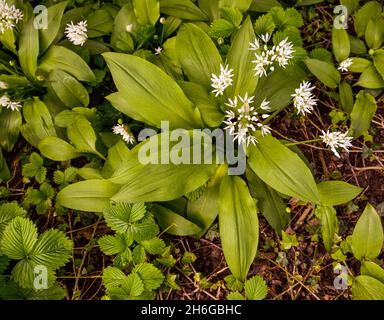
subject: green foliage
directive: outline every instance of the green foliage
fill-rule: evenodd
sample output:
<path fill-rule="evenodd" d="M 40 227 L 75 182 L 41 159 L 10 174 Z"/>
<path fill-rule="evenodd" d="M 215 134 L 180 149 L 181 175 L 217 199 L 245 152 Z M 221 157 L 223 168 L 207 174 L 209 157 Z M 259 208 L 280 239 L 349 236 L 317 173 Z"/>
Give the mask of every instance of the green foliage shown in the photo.
<path fill-rule="evenodd" d="M 34 152 L 30 155 L 29 159 L 29 163 L 23 165 L 22 172 L 23 176 L 29 178 L 35 178 L 37 182 L 41 184 L 45 181 L 46 177 L 47 169 L 44 167 L 43 160 L 38 154 Z"/>

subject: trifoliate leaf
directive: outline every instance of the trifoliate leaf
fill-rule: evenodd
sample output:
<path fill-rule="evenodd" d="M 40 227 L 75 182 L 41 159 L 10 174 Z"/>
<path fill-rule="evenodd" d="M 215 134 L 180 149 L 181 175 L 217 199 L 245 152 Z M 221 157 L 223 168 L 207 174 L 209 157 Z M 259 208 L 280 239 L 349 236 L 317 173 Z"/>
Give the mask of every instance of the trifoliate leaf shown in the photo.
<path fill-rule="evenodd" d="M 16 259 L 18 260 L 23 259 L 29 255 L 37 241 L 38 237 L 37 229 L 33 222 L 28 219 L 20 217 L 16 217 L 11 221 L 5 229 L 3 235 L 0 248 L 0 251 L 12 259 Z"/>
<path fill-rule="evenodd" d="M 240 26 L 241 23 L 243 18 L 242 14 L 239 10 L 238 8 L 232 7 L 224 7 L 220 9 L 220 15 L 222 19 L 224 19 L 229 22 L 234 26 L 236 27 Z"/>
<path fill-rule="evenodd" d="M 124 251 L 117 254 L 114 260 L 114 265 L 119 268 L 125 268 L 132 260 L 132 251 L 129 249 L 131 248 L 126 248 Z"/>
<path fill-rule="evenodd" d="M 73 246 L 72 241 L 68 239 L 64 233 L 56 229 L 52 229 L 48 230 L 39 236 L 38 240 L 35 246 L 30 254 L 30 259 L 37 265 L 42 265 L 48 268 L 53 270 L 57 269 L 65 264 L 69 259 L 72 252 Z"/>
<path fill-rule="evenodd" d="M 134 262 L 137 264 L 145 262 L 146 257 L 146 253 L 144 247 L 140 245 L 137 245 L 133 250 L 133 255 L 132 257 Z"/>
<path fill-rule="evenodd" d="M 53 179 L 56 185 L 65 185 L 74 181 L 76 177 L 77 173 L 77 169 L 73 167 L 68 167 L 64 172 L 62 171 L 55 171 L 54 174 Z"/>
<path fill-rule="evenodd" d="M 272 17 L 274 22 L 279 30 L 282 30 L 287 27 L 290 26 L 299 28 L 299 27 L 303 26 L 303 20 L 301 15 L 297 10 L 293 8 L 289 8 L 285 10 L 283 8 L 279 7 L 274 7 L 268 12 L 270 13 Z"/>
<path fill-rule="evenodd" d="M 271 15 L 269 14 L 264 14 L 257 19 L 254 25 L 255 33 L 259 36 L 266 34 L 272 34 L 276 26 Z"/>
<path fill-rule="evenodd" d="M 165 248 L 165 244 L 163 240 L 159 238 L 156 237 L 151 239 L 142 241 L 140 243 L 148 253 L 153 255 L 157 254 L 161 254 Z"/>
<path fill-rule="evenodd" d="M 266 296 L 268 292 L 268 288 L 264 280 L 261 276 L 256 275 L 245 282 L 245 292 L 247 299 L 252 300 L 263 300 Z"/>
<path fill-rule="evenodd" d="M 132 272 L 135 272 L 139 274 L 144 284 L 145 290 L 152 291 L 150 290 L 155 290 L 160 287 L 164 280 L 164 276 L 160 270 L 151 264 L 149 263 L 145 263 L 137 265 Z"/>
<path fill-rule="evenodd" d="M 140 223 L 132 225 L 130 232 L 132 232 L 133 237 L 135 241 L 139 242 L 150 239 L 154 238 L 159 232 L 159 228 L 158 225 L 152 222 L 142 222 L 144 223 Z"/>
<path fill-rule="evenodd" d="M 4 230 L 11 220 L 18 216 L 24 217 L 26 214 L 25 210 L 19 207 L 17 203 L 6 203 L 0 206 L 0 240 L 4 231 Z"/>
<path fill-rule="evenodd" d="M 121 202 L 112 204 L 103 211 L 104 217 L 109 227 L 115 231 L 121 233 L 128 232 L 131 228 L 134 223 L 144 218 L 146 212 L 146 208 L 144 203 L 125 203 Z"/>
<path fill-rule="evenodd" d="M 122 235 L 114 235 L 116 236 L 106 235 L 99 239 L 98 243 L 103 253 L 107 255 L 114 255 L 124 251 L 127 247 L 129 247 L 132 242 L 132 239 L 129 244 L 127 243 L 126 242 L 126 238 L 125 234 L 120 234 Z"/>
<path fill-rule="evenodd" d="M 104 285 L 105 286 L 107 290 L 114 287 L 120 286 L 122 282 L 125 278 L 126 277 L 124 273 L 119 269 L 115 267 L 108 267 L 103 271 L 103 275 L 102 277 Z"/>
<path fill-rule="evenodd" d="M 222 37 L 223 38 L 227 37 L 231 35 L 235 29 L 235 28 L 231 23 L 226 20 L 222 19 L 216 19 L 211 25 L 209 33 L 210 36 L 216 38 Z"/>
<path fill-rule="evenodd" d="M 29 163 L 23 165 L 22 169 L 22 173 L 24 177 L 32 178 L 34 177 L 39 184 L 43 183 L 46 177 L 47 170 L 46 169 L 43 164 L 43 159 L 35 152 L 30 155 L 29 159 Z"/>
<path fill-rule="evenodd" d="M 245 299 L 242 294 L 237 291 L 234 292 L 230 292 L 227 296 L 227 300 L 245 300 Z"/>

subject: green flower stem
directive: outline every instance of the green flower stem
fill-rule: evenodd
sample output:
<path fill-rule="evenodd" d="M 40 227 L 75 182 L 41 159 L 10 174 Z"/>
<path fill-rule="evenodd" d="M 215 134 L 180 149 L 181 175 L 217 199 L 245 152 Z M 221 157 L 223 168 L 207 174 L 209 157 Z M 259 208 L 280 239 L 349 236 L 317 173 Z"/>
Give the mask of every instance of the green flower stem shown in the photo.
<path fill-rule="evenodd" d="M 289 147 L 290 146 L 291 146 L 306 144 L 315 142 L 319 142 L 323 140 L 321 138 L 317 138 L 315 139 L 314 139 L 302 141 L 290 143 L 285 144 L 285 146 Z"/>

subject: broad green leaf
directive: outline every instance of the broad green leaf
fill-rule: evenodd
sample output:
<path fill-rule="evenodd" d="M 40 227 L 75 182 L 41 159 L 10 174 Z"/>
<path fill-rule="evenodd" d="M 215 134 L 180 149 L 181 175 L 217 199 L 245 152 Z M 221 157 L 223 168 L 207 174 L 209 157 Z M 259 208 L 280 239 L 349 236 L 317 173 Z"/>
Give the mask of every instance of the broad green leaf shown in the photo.
<path fill-rule="evenodd" d="M 354 279 L 352 287 L 352 295 L 354 300 L 384 300 L 384 283 L 383 283 L 372 277 L 364 275 L 360 275 Z"/>
<path fill-rule="evenodd" d="M 16 39 L 15 34 L 13 29 L 7 29 L 1 34 L 0 35 L 0 41 L 4 47 L 5 48 L 6 48 L 10 51 L 16 54 L 17 52 L 15 43 Z"/>
<path fill-rule="evenodd" d="M 87 91 L 82 84 L 69 74 L 64 71 L 58 69 L 56 70 L 52 70 L 49 77 L 50 84 L 55 93 L 63 103 L 67 106 L 71 108 L 80 107 L 82 106 L 87 107 L 89 103 L 89 96 Z"/>
<path fill-rule="evenodd" d="M 55 125 L 59 127 L 66 128 L 75 123 L 79 116 L 82 116 L 92 123 L 99 120 L 98 116 L 95 110 L 87 108 L 82 107 L 78 107 L 70 110 L 65 110 L 61 112 L 57 115 L 55 117 Z"/>
<path fill-rule="evenodd" d="M 157 205 L 153 205 L 151 208 L 151 212 L 153 213 L 162 229 L 165 230 L 169 234 L 181 236 L 193 235 L 201 232 L 201 228 L 197 225 L 178 214 L 164 207 Z"/>
<path fill-rule="evenodd" d="M 102 212 L 105 207 L 110 204 L 110 198 L 122 187 L 107 180 L 86 180 L 70 185 L 59 192 L 56 199 L 57 203 L 68 208 L 89 212 Z"/>
<path fill-rule="evenodd" d="M 215 45 L 208 35 L 203 30 L 191 23 L 185 24 L 179 29 L 176 40 L 176 48 L 177 54 L 184 72 L 190 81 L 195 82 L 207 88 L 207 89 L 211 87 L 211 80 L 212 74 L 218 74 L 222 60 L 220 55 Z"/>
<path fill-rule="evenodd" d="M 0 183 L 7 181 L 11 178 L 11 176 L 6 160 L 3 155 L 1 148 L 0 149 Z"/>
<path fill-rule="evenodd" d="M 212 127 L 218 127 L 223 122 L 224 118 L 224 114 L 221 110 L 218 104 L 216 99 L 210 95 L 204 87 L 198 84 L 191 82 L 181 81 L 177 83 L 182 89 L 189 100 L 193 102 L 200 111 L 202 119 L 207 126 Z"/>
<path fill-rule="evenodd" d="M 374 66 L 383 79 L 384 79 L 384 49 L 380 49 L 375 51 L 372 57 L 373 57 Z"/>
<path fill-rule="evenodd" d="M 271 8 L 276 7 L 281 7 L 281 5 L 278 0 L 253 0 L 249 9 L 251 11 L 262 12 L 266 12 L 270 10 Z"/>
<path fill-rule="evenodd" d="M 261 276 L 256 275 L 246 281 L 244 286 L 245 288 L 245 293 L 248 300 L 262 300 L 266 297 L 268 292 L 268 288 L 264 280 Z"/>
<path fill-rule="evenodd" d="M 67 133 L 68 137 L 71 142 L 75 147 L 78 152 L 91 153 L 98 155 L 101 158 L 105 160 L 104 156 L 97 151 L 96 146 L 96 142 L 97 138 L 93 128 L 90 122 L 83 117 L 79 117 L 76 122 L 71 125 L 67 128 Z"/>
<path fill-rule="evenodd" d="M 187 210 L 187 218 L 196 224 L 201 227 L 201 232 L 195 235 L 198 238 L 202 236 L 210 227 L 215 220 L 218 214 L 218 208 L 219 186 L 213 186 L 205 188 L 203 195 L 194 201 L 188 201 Z"/>
<path fill-rule="evenodd" d="M 253 51 L 249 50 L 250 43 L 253 43 L 255 39 L 255 35 L 251 20 L 250 20 L 249 16 L 234 36 L 231 47 L 228 53 L 226 62 L 233 71 L 233 85 L 226 90 L 225 94 L 231 98 L 237 95 L 244 96 L 246 93 L 251 94 L 255 91 L 257 84 L 257 78 L 254 74 L 254 70 L 250 66 L 254 57 Z"/>
<path fill-rule="evenodd" d="M 160 127 L 163 120 L 168 120 L 171 128 L 197 128 L 202 126 L 199 112 L 186 97 L 177 83 L 160 69 L 151 63 L 141 58 L 135 56 L 117 53 L 104 53 L 103 56 L 107 62 L 117 88 L 120 92 L 124 92 L 125 106 L 124 113 L 139 121 L 144 121 L 152 125 Z M 135 116 L 139 113 L 139 117 Z"/>
<path fill-rule="evenodd" d="M 236 29 L 234 25 L 230 22 L 224 19 L 217 19 L 211 24 L 209 34 L 212 37 L 217 38 L 221 37 L 224 38 L 230 36 L 235 30 Z"/>
<path fill-rule="evenodd" d="M 18 216 L 17 216 L 7 225 L 3 233 L 2 240 L 0 246 L 0 251 L 7 256 L 12 259 L 20 260 L 26 258 L 31 252 L 38 239 L 37 229 L 31 220 Z"/>
<path fill-rule="evenodd" d="M 50 269 L 54 270 L 65 265 L 65 264 L 69 259 L 73 248 L 73 244 L 71 240 L 69 240 L 63 232 L 55 229 L 51 229 L 46 231 L 41 235 L 39 237 L 33 249 L 30 253 L 29 257 L 32 262 L 37 265 L 43 265 Z"/>
<path fill-rule="evenodd" d="M 316 206 L 315 213 L 316 217 L 320 220 L 322 237 L 325 247 L 328 252 L 331 252 L 333 244 L 334 237 L 338 230 L 338 220 L 336 214 L 336 210 L 331 206 Z"/>
<path fill-rule="evenodd" d="M 87 63 L 78 55 L 73 51 L 61 46 L 54 45 L 50 47 L 48 51 L 44 55 L 39 62 L 38 68 L 42 70 L 48 74 L 53 70 L 60 69 L 70 74 L 76 78 L 80 81 L 92 82 L 96 81 L 95 75 L 89 67 Z"/>
<path fill-rule="evenodd" d="M 205 184 L 215 171 L 217 166 L 215 163 L 209 164 L 193 164 L 192 154 L 192 150 L 200 149 L 204 155 L 198 163 L 207 160 L 206 156 L 211 155 L 211 139 L 208 139 L 207 135 L 194 133 L 193 138 L 190 131 L 177 131 L 178 138 L 168 141 L 169 131 L 155 136 L 141 143 L 131 150 L 131 155 L 121 165 L 116 171 L 110 180 L 115 183 L 124 185 L 118 194 L 111 199 L 117 201 L 125 201 L 134 202 L 141 201 L 145 202 L 150 201 L 164 201 L 173 200 L 181 197 Z M 181 139 L 179 143 L 174 142 Z M 190 179 L 191 175 L 194 179 Z M 168 187 L 172 184 L 172 188 Z"/>
<path fill-rule="evenodd" d="M 259 224 L 257 214 L 257 210 L 254 199 L 251 196 L 245 183 L 240 177 L 234 176 L 228 176 L 224 178 L 220 187 L 219 214 L 219 227 L 223 251 L 227 263 L 232 273 L 238 280 L 243 281 L 246 279 L 249 269 L 256 255 L 259 238 Z"/>
<path fill-rule="evenodd" d="M 379 2 L 375 1 L 369 1 L 356 12 L 354 18 L 354 26 L 358 37 L 361 37 L 365 35 L 366 29 L 369 22 L 371 18 L 374 18 L 380 16 L 382 9 L 382 8 Z"/>
<path fill-rule="evenodd" d="M 310 170 L 300 158 L 298 155 L 286 147 L 276 139 L 270 135 L 258 138 L 259 141 L 256 146 L 249 147 L 248 164 L 253 171 L 267 184 L 277 191 L 304 201 L 317 203 L 321 203 L 320 196 L 314 179 Z"/>
<path fill-rule="evenodd" d="M 28 79 L 33 80 L 35 79 L 35 73 L 37 69 L 37 63 L 39 52 L 39 31 L 34 26 L 34 18 L 32 18 L 22 26 L 23 27 L 19 42 L 19 49 L 18 54 L 20 65 L 24 73 Z"/>
<path fill-rule="evenodd" d="M 1 76 L 0 74 L 0 81 L 2 81 L 6 83 L 9 89 L 14 89 L 20 87 L 27 87 L 31 85 L 30 81 L 26 78 L 22 76 L 2 74 Z"/>
<path fill-rule="evenodd" d="M 89 167 L 86 166 L 77 170 L 78 175 L 85 180 L 93 180 L 104 179 L 103 175 L 101 174 L 100 169 Z"/>
<path fill-rule="evenodd" d="M 350 43 L 350 47 L 351 53 L 358 54 L 363 54 L 367 53 L 367 48 L 365 44 L 365 42 L 360 39 L 349 34 Z"/>
<path fill-rule="evenodd" d="M 66 161 L 80 157 L 81 153 L 77 152 L 75 148 L 70 144 L 64 140 L 56 137 L 46 137 L 39 143 L 38 147 L 42 155 L 47 158 L 56 161 Z"/>
<path fill-rule="evenodd" d="M 10 152 L 13 148 L 16 143 L 19 136 L 20 130 L 22 123 L 22 118 L 21 113 L 17 111 L 13 111 L 9 109 L 2 108 L 0 115 L 0 145 L 6 152 Z"/>
<path fill-rule="evenodd" d="M 144 25 L 148 24 L 153 25 L 155 25 L 160 16 L 160 4 L 158 0 L 133 0 L 134 11 L 137 18 L 138 23 Z"/>
<path fill-rule="evenodd" d="M 113 30 L 111 38 L 111 44 L 115 47 L 119 46 L 119 42 L 123 41 L 123 39 L 129 39 L 129 47 L 127 51 L 133 50 L 133 42 L 131 36 L 127 34 L 127 29 L 126 29 L 128 25 L 132 25 L 132 31 L 137 31 L 137 20 L 134 11 L 133 7 L 132 0 L 130 0 L 123 6 L 116 16 L 114 21 Z"/>
<path fill-rule="evenodd" d="M 340 4 L 346 6 L 346 7 L 348 11 L 348 14 L 354 13 L 352 12 L 356 10 L 359 5 L 360 0 L 340 0 Z"/>
<path fill-rule="evenodd" d="M 354 85 L 370 89 L 379 89 L 384 88 L 384 79 L 376 69 L 375 67 L 371 66 L 370 66 L 362 73 L 360 77 L 358 82 Z"/>
<path fill-rule="evenodd" d="M 165 14 L 187 20 L 200 20 L 204 21 L 208 20 L 208 16 L 197 6 L 190 0 L 160 0 L 160 12 Z"/>
<path fill-rule="evenodd" d="M 102 170 L 103 177 L 108 178 L 109 178 L 113 175 L 115 171 L 120 165 L 124 160 L 130 156 L 130 151 L 124 141 L 119 141 L 113 146 L 108 150 L 108 156 L 107 161 L 106 161 Z"/>
<path fill-rule="evenodd" d="M 333 26 L 332 33 L 332 38 L 333 52 L 336 59 L 339 63 L 348 58 L 350 53 L 350 43 L 348 34 L 346 30 L 341 28 L 342 29 L 337 29 Z"/>
<path fill-rule="evenodd" d="M 36 98 L 33 100 L 27 100 L 24 104 L 22 109 L 24 120 L 27 122 L 21 126 L 21 132 L 24 138 L 33 146 L 37 148 L 41 140 L 48 137 L 52 137 L 57 135 L 52 119 L 51 115 L 47 107 L 43 102 Z"/>
<path fill-rule="evenodd" d="M 372 277 L 383 283 L 384 283 L 384 269 L 377 264 L 373 262 L 369 261 L 363 261 L 362 263 L 361 270 L 360 270 L 362 275 L 364 275 Z"/>
<path fill-rule="evenodd" d="M 356 224 L 352 236 L 351 245 L 352 251 L 354 255 L 357 259 L 361 260 L 365 258 L 370 259 L 376 258 L 379 254 L 382 248 L 383 244 L 383 229 L 380 218 L 378 214 L 372 205 L 368 204 Z"/>
<path fill-rule="evenodd" d="M 87 30 L 88 28 L 87 34 L 89 38 L 95 38 L 107 35 L 111 33 L 113 29 L 113 19 L 110 12 L 108 10 L 104 9 L 100 9 L 91 13 L 87 18 Z"/>
<path fill-rule="evenodd" d="M 62 16 L 67 5 L 67 0 L 62 2 L 58 3 L 49 7 L 48 8 L 46 13 L 47 17 L 48 28 L 39 30 L 40 53 L 42 53 L 52 44 L 56 37 L 60 29 Z M 40 16 L 43 17 L 45 13 L 41 13 Z M 40 19 L 37 16 L 36 19 Z"/>
<path fill-rule="evenodd" d="M 343 81 L 339 86 L 339 90 L 340 104 L 343 110 L 348 113 L 350 114 L 352 111 L 354 103 L 354 98 L 351 86 L 345 81 Z"/>
<path fill-rule="evenodd" d="M 335 67 L 331 64 L 320 60 L 314 59 L 305 59 L 304 62 L 312 74 L 316 76 L 319 80 L 327 86 L 331 88 L 336 88 L 340 82 L 341 76 L 340 78 L 340 74 Z"/>
<path fill-rule="evenodd" d="M 362 90 L 356 95 L 356 101 L 353 107 L 351 114 L 351 128 L 353 131 L 353 136 L 356 138 L 360 137 L 363 134 L 367 133 L 370 127 L 372 119 L 375 114 L 377 107 L 375 99 L 372 95 Z"/>
<path fill-rule="evenodd" d="M 253 197 L 257 199 L 258 208 L 269 223 L 277 233 L 281 234 L 281 230 L 285 229 L 290 220 L 290 215 L 286 211 L 287 206 L 284 201 L 275 190 L 270 187 L 266 184 L 258 177 L 254 174 L 252 170 L 246 170 L 247 179 L 250 191 Z"/>
<path fill-rule="evenodd" d="M 384 18 L 382 17 L 377 17 L 379 18 L 374 18 L 369 20 L 366 30 L 365 35 L 365 39 L 367 44 L 369 48 L 373 49 L 377 49 L 381 47 L 384 41 Z"/>
<path fill-rule="evenodd" d="M 335 206 L 345 204 L 357 197 L 363 190 L 362 188 L 352 185 L 342 181 L 323 181 L 317 185 L 321 200 L 322 206 Z"/>
<path fill-rule="evenodd" d="M 243 12 L 247 11 L 251 4 L 253 0 L 219 0 L 219 6 L 220 8 L 225 7 L 233 7 L 237 8 L 241 11 Z"/>
<path fill-rule="evenodd" d="M 259 79 L 255 94 L 255 104 L 260 105 L 264 99 L 270 101 L 270 106 L 272 111 L 281 110 L 290 104 L 292 100 L 292 94 L 296 88 L 298 88 L 301 82 L 308 77 L 301 67 L 295 65 L 293 66 L 289 66 L 285 69 L 279 68 L 267 76 Z"/>
<path fill-rule="evenodd" d="M 349 68 L 350 71 L 353 72 L 361 73 L 363 72 L 372 65 L 372 62 L 369 60 L 363 58 L 357 57 L 353 57 L 351 66 Z"/>

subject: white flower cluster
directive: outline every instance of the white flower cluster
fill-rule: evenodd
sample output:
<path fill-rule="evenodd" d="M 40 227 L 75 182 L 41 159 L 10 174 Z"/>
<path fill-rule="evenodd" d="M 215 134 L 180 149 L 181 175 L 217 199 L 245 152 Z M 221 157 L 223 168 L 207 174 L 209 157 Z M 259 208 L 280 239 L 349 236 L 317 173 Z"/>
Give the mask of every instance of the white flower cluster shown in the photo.
<path fill-rule="evenodd" d="M 124 124 L 118 124 L 112 128 L 114 134 L 119 135 L 121 135 L 124 141 L 130 144 L 133 144 L 135 141 L 135 139 L 133 135 L 126 129 Z"/>
<path fill-rule="evenodd" d="M 22 11 L 18 9 L 13 5 L 11 6 L 7 4 L 5 0 L 0 0 L 0 34 L 3 34 L 6 30 L 11 29 L 13 29 L 17 23 L 23 19 L 23 15 Z"/>
<path fill-rule="evenodd" d="M 87 32 L 87 21 L 80 21 L 79 23 L 75 24 L 71 21 L 72 22 L 66 25 L 65 33 L 70 42 L 74 44 L 74 45 L 78 45 L 83 46 L 86 41 L 88 37 Z"/>
<path fill-rule="evenodd" d="M 344 60 L 339 64 L 338 70 L 339 70 L 343 72 L 347 72 L 349 71 L 349 67 L 353 64 L 353 60 L 350 58 L 348 58 Z"/>
<path fill-rule="evenodd" d="M 320 136 L 325 144 L 329 147 L 330 147 L 333 153 L 340 159 L 340 155 L 337 149 L 340 148 L 344 149 L 344 150 L 348 151 L 348 147 L 352 146 L 351 142 L 353 138 L 348 136 L 348 132 L 344 133 L 336 131 L 331 133 L 328 129 L 327 132 L 323 131 L 322 130 L 322 135 Z"/>
<path fill-rule="evenodd" d="M 250 47 L 249 50 L 256 51 L 254 54 L 256 59 L 252 61 L 255 65 L 255 76 L 260 77 L 267 76 L 268 73 L 274 71 L 275 67 L 275 62 L 277 62 L 280 67 L 285 68 L 288 64 L 289 60 L 293 58 L 292 54 L 295 52 L 293 48 L 293 44 L 286 38 L 279 43 L 278 45 L 274 45 L 270 50 L 267 44 L 272 36 L 268 34 L 260 36 L 264 43 L 263 47 L 257 38 L 254 43 L 250 43 Z"/>
<path fill-rule="evenodd" d="M 5 108 L 10 109 L 13 111 L 18 111 L 22 108 L 22 104 L 20 102 L 16 101 L 11 101 L 9 97 L 5 95 L 3 95 L 0 99 L 0 106 Z"/>
<path fill-rule="evenodd" d="M 300 84 L 300 88 L 295 89 L 295 93 L 291 95 L 293 98 L 294 107 L 296 108 L 298 114 L 300 114 L 305 115 L 307 113 L 311 113 L 312 112 L 314 107 L 317 103 L 317 99 L 315 97 L 312 93 L 312 92 L 315 87 L 311 87 L 311 83 L 309 82 L 304 81 Z"/>
<path fill-rule="evenodd" d="M 212 82 L 211 86 L 215 89 L 211 91 L 214 93 L 216 97 L 223 94 L 226 88 L 227 88 L 232 85 L 233 79 L 232 81 L 233 73 L 233 69 L 228 69 L 229 67 L 227 64 L 224 68 L 221 64 L 220 67 L 220 75 L 218 76 L 214 74 L 212 74 L 211 82 Z"/>
<path fill-rule="evenodd" d="M 269 115 L 264 113 L 260 114 L 257 112 L 255 107 L 251 105 L 254 99 L 254 96 L 248 97 L 248 93 L 243 97 L 239 96 L 234 98 L 233 100 L 229 99 L 229 101 L 226 105 L 230 107 L 226 112 L 224 123 L 228 126 L 224 127 L 234 137 L 233 141 L 237 140 L 241 143 L 246 143 L 248 146 L 250 143 L 254 144 L 258 143 L 256 137 L 251 134 L 258 129 L 261 130 L 262 135 L 270 134 L 271 130 L 269 126 L 262 124 L 261 119 L 265 119 L 269 117 Z M 269 105 L 269 101 L 264 100 L 260 105 L 260 109 L 267 112 L 270 110 Z"/>

